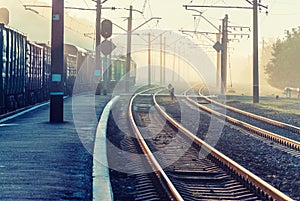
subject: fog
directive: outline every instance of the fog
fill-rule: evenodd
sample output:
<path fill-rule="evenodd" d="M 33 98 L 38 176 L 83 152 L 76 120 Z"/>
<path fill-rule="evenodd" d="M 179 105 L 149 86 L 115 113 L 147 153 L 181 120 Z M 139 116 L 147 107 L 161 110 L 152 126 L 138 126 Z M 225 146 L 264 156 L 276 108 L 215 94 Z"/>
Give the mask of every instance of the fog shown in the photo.
<path fill-rule="evenodd" d="M 233 89 L 237 94 L 252 95 L 253 77 L 253 60 L 252 55 L 250 55 L 247 57 L 241 58 L 243 57 L 237 58 L 231 59 L 231 60 L 228 64 L 227 78 L 228 90 Z M 283 90 L 277 89 L 269 85 L 267 81 L 267 77 L 265 73 L 264 72 L 264 65 L 259 65 L 259 84 L 260 94 L 263 95 L 267 96 L 282 95 Z M 232 82 L 232 86 L 231 88 L 231 84 Z"/>
<path fill-rule="evenodd" d="M 34 8 L 34 10 L 26 10 L 19 1 L 13 0 L 1 0 L 1 7 L 6 7 L 9 11 L 9 26 L 22 32 L 27 36 L 29 40 L 45 43 L 50 43 L 51 37 L 51 8 Z M 173 69 L 173 63 L 178 66 L 186 66 L 183 68 L 198 69 L 199 76 L 195 76 L 194 70 L 186 71 L 174 70 L 178 77 L 184 79 L 193 81 L 198 80 L 205 79 L 207 83 L 211 83 L 215 82 L 215 59 L 208 60 L 201 49 L 185 47 L 185 52 L 178 53 L 174 46 L 168 46 L 166 59 L 170 61 L 165 64 L 172 73 Z M 244 57 L 235 57 L 234 52 L 230 59 L 228 59 L 228 70 L 227 77 L 228 89 L 232 88 L 237 93 L 247 94 L 252 95 L 252 56 Z M 93 50 L 95 46 L 94 34 L 95 30 L 94 24 L 89 21 L 72 17 L 65 10 L 65 42 L 73 44 L 85 48 Z M 133 57 L 137 62 L 140 67 L 144 67 L 148 65 L 147 60 L 147 45 L 147 36 L 143 36 L 144 42 L 134 36 L 133 43 L 137 45 L 133 48 L 133 52 L 137 52 L 144 51 L 144 53 L 132 53 Z M 278 94 L 282 91 L 270 87 L 266 81 L 266 77 L 264 74 L 264 67 L 259 65 L 259 74 L 260 92 L 267 95 Z M 114 51 L 115 55 L 126 53 L 126 37 L 123 35 L 114 37 L 119 49 Z M 156 45 L 152 46 L 153 49 L 151 65 L 156 66 L 160 65 L 159 61 L 160 57 L 159 52 L 158 40 L 155 40 Z M 35 0 L 27 0 L 26 4 L 44 5 L 43 3 Z M 145 80 L 144 70 L 139 79 Z M 184 43 L 193 43 L 190 39 Z M 138 47 L 139 43 L 143 43 L 143 47 Z M 198 56 L 203 54 L 203 59 Z M 169 42 L 174 39 L 166 39 Z M 177 55 L 175 60 L 174 52 Z M 153 80 L 156 81 L 155 74 Z M 140 34 L 147 34 L 146 32 Z M 179 43 L 176 48 L 178 49 Z"/>
<path fill-rule="evenodd" d="M 9 9 L 9 25 L 10 27 L 23 33 L 27 36 L 29 40 L 34 41 L 45 43 L 50 43 L 51 39 L 51 8 L 32 8 L 32 10 L 27 10 L 23 7 L 19 1 L 13 0 L 1 0 L 1 7 Z M 88 37 L 84 37 L 84 33 L 94 33 L 94 27 L 91 23 L 84 19 L 76 19 L 69 16 L 67 10 L 65 13 L 65 42 L 70 43 L 89 49 L 93 49 L 94 44 L 93 39 Z M 48 5 L 44 3 L 34 0 L 26 0 L 26 5 Z"/>

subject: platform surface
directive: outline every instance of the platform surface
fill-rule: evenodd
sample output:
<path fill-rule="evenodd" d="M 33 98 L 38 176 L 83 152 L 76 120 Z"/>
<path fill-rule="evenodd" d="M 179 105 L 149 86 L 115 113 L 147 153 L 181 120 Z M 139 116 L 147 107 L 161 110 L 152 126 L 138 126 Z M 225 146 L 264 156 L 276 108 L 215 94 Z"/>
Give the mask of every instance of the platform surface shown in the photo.
<path fill-rule="evenodd" d="M 92 200 L 92 178 L 94 138 L 99 118 L 105 105 L 109 101 L 110 97 L 86 95 L 64 99 L 64 123 L 49 123 L 49 104 L 48 104 L 12 119 L 0 123 L 0 200 L 10 201 L 23 200 Z M 95 100 L 95 106 L 91 101 Z"/>

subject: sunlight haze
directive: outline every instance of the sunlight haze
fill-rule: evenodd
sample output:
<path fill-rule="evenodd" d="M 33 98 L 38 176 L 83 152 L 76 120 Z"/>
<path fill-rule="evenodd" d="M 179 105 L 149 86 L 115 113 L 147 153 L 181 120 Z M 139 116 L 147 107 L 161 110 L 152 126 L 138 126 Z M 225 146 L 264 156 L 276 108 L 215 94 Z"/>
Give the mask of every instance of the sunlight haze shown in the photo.
<path fill-rule="evenodd" d="M 181 35 L 180 29 L 193 31 L 210 32 L 216 32 L 216 29 L 201 17 L 194 16 L 200 13 L 217 27 L 222 23 L 221 19 L 223 19 L 227 13 L 229 17 L 229 26 L 240 26 L 249 27 L 242 30 L 231 30 L 233 35 L 229 37 L 234 41 L 229 41 L 229 55 L 228 64 L 229 68 L 228 78 L 232 84 L 242 82 L 249 84 L 252 82 L 252 76 L 248 76 L 252 71 L 252 37 L 253 33 L 252 18 L 252 10 L 248 9 L 228 9 L 206 8 L 196 8 L 200 12 L 188 11 L 182 5 L 209 5 L 236 6 L 250 7 L 251 5 L 244 0 L 164 0 L 125 0 L 109 0 L 103 4 L 103 7 L 115 7 L 116 10 L 102 9 L 102 18 L 110 19 L 114 23 L 127 30 L 127 18 L 129 13 L 128 9 L 131 4 L 137 12 L 133 12 L 133 28 L 137 27 L 152 17 L 159 17 L 163 19 L 159 20 L 152 20 L 148 23 L 142 26 L 139 30 L 147 29 L 152 30 L 158 29 L 165 30 L 170 30 Z M 0 0 L 1 6 L 8 9 L 10 13 L 10 20 L 9 26 L 26 34 L 29 40 L 50 43 L 51 29 L 51 8 L 46 8 L 32 7 L 31 10 L 25 10 L 24 5 L 51 5 L 51 0 Z M 267 6 L 269 9 L 262 9 L 259 15 L 259 48 L 261 49 L 265 41 L 274 41 L 277 39 L 283 39 L 287 30 L 291 31 L 294 28 L 298 28 L 300 15 L 300 0 L 262 0 L 261 4 Z M 95 11 L 88 11 L 65 9 L 65 41 L 69 43 L 73 43 L 85 48 L 91 49 L 95 49 Z M 216 52 L 212 47 L 216 38 L 216 35 L 195 35 L 191 33 L 189 37 L 193 40 L 195 44 L 199 44 L 212 60 L 215 63 Z M 95 9 L 95 2 L 91 0 L 65 0 L 65 7 L 73 7 Z M 113 38 L 126 34 L 123 30 L 114 25 L 113 31 L 114 33 Z M 266 84 L 263 73 L 263 67 L 260 67 L 260 79 L 262 84 Z M 126 41 L 121 46 L 126 47 Z M 242 38 L 239 34 L 245 34 Z M 249 34 L 249 39 L 246 35 Z M 235 37 L 233 33 L 237 34 Z"/>

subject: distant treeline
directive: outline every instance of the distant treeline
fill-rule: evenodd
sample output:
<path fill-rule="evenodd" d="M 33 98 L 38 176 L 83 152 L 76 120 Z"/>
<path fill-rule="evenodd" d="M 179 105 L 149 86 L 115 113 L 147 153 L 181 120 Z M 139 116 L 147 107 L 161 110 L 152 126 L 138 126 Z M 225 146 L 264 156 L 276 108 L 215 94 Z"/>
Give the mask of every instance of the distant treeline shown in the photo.
<path fill-rule="evenodd" d="M 285 87 L 300 87 L 300 28 L 292 29 L 292 31 L 287 31 L 285 39 L 281 40 L 279 39 L 274 43 L 272 47 L 272 51 L 270 60 L 265 67 L 265 72 L 268 77 L 268 83 L 272 86 L 276 88 L 282 89 Z"/>

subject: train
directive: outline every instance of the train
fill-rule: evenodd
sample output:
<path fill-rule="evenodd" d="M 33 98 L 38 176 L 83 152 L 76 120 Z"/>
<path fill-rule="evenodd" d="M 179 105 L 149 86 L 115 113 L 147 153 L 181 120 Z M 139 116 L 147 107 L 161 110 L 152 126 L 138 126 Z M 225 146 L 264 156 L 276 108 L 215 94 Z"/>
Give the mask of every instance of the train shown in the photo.
<path fill-rule="evenodd" d="M 34 42 L 30 41 L 25 34 L 12 28 L 0 23 L 0 111 L 0 115 L 42 102 L 48 101 L 50 97 L 51 65 L 51 46 L 47 44 Z M 73 87 L 76 80 L 76 93 L 94 90 L 95 83 L 99 82 L 103 86 L 103 80 L 96 79 L 94 75 L 95 67 L 95 52 L 72 44 L 64 44 L 64 58 L 63 77 L 64 95 L 69 96 L 73 96 Z M 111 59 L 111 64 L 108 71 L 108 90 L 111 91 L 116 84 L 124 79 L 126 64 L 126 60 L 123 56 Z M 130 80 L 130 84 L 135 85 L 136 69 L 136 63 L 131 59 Z"/>
<path fill-rule="evenodd" d="M 118 87 L 117 88 L 122 90 L 125 85 L 126 63 L 126 58 L 125 56 L 122 56 L 118 57 L 113 57 L 109 63 L 111 64 L 108 69 L 107 71 L 109 83 L 108 81 L 108 88 L 112 93 L 112 89 L 114 89 L 117 83 L 118 85 Z M 129 78 L 128 83 L 129 81 L 129 86 L 134 86 L 136 82 L 136 70 L 137 66 L 136 62 L 131 59 L 130 65 Z"/>

